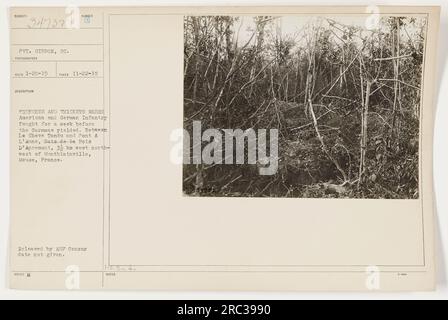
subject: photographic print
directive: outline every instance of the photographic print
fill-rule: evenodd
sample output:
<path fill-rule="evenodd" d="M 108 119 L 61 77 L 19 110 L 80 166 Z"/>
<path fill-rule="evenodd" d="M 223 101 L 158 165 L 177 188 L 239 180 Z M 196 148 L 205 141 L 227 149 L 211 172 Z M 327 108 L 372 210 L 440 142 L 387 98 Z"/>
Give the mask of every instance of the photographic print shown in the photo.
<path fill-rule="evenodd" d="M 184 146 L 183 191 L 186 196 L 233 197 L 357 198 L 392 199 L 419 199 L 419 144 L 420 112 L 425 44 L 426 16 L 349 15 L 328 16 L 188 16 L 184 18 Z"/>
<path fill-rule="evenodd" d="M 434 146 L 434 128 L 443 82 L 443 55 L 439 55 L 441 6 L 303 6 L 235 6 L 9 7 L 9 52 L 10 74 L 9 141 L 10 147 L 10 212 L 8 286 L 16 290 L 145 290 L 223 292 L 424 292 L 438 288 L 435 233 Z M 182 316 L 189 313 L 185 306 L 176 313 Z"/>

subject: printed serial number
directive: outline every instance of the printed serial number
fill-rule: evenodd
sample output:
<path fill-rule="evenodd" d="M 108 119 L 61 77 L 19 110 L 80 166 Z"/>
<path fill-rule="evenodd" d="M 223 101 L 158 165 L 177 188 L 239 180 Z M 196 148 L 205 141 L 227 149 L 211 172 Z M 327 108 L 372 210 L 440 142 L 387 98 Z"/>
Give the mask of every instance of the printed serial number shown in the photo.
<path fill-rule="evenodd" d="M 271 309 L 269 305 L 222 305 L 221 315 L 268 315 L 271 313 Z"/>

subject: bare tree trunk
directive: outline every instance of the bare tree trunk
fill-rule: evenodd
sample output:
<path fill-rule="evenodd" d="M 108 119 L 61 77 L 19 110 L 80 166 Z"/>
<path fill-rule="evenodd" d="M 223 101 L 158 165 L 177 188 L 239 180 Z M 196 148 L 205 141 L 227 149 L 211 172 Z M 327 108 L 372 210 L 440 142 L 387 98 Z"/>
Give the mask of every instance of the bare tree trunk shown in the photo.
<path fill-rule="evenodd" d="M 227 23 L 225 31 L 226 47 L 227 58 L 228 60 L 232 60 L 232 46 L 231 31 L 230 29 L 231 25 L 231 20 L 228 20 Z M 230 18 L 229 19 L 233 19 L 231 18 Z"/>
<path fill-rule="evenodd" d="M 272 99 L 275 100 L 276 98 L 274 87 L 274 82 L 273 67 L 271 67 L 270 70 L 270 87 L 272 95 Z"/>
<path fill-rule="evenodd" d="M 311 99 L 308 100 L 309 112 L 312 118 L 315 131 L 318 138 L 320 142 L 322 149 L 329 159 L 331 160 L 343 177 L 344 183 L 348 181 L 348 177 L 344 170 L 342 168 L 338 161 L 333 157 L 331 153 L 326 146 L 322 136 L 321 135 L 318 126 L 317 120 L 314 112 L 313 105 Z"/>
<path fill-rule="evenodd" d="M 393 59 L 394 79 L 394 96 L 393 105 L 392 128 L 392 138 L 391 144 L 398 148 L 398 143 L 399 125 L 400 127 L 398 112 L 398 108 L 400 96 L 400 88 L 399 75 L 400 59 Z M 394 19 L 396 19 L 396 33 L 393 37 L 392 52 L 393 57 L 400 57 L 400 18 L 398 17 Z"/>
<path fill-rule="evenodd" d="M 195 45 L 196 51 L 196 56 L 195 71 L 193 93 L 193 109 L 196 110 L 197 93 L 197 89 L 199 80 L 199 65 L 200 47 L 199 26 L 200 22 L 199 22 L 197 17 L 192 17 L 192 21 L 194 30 Z"/>
<path fill-rule="evenodd" d="M 315 53 L 311 53 L 308 60 L 308 65 L 306 81 L 305 89 L 304 106 L 305 115 L 308 119 L 309 115 L 308 113 L 309 111 L 307 107 L 310 100 L 311 101 L 312 97 L 313 77 L 313 60 L 312 56 Z"/>
<path fill-rule="evenodd" d="M 294 102 L 295 102 L 299 101 L 297 100 L 299 93 L 300 88 L 302 88 L 303 81 L 302 78 L 302 73 L 300 59 L 300 55 L 298 52 L 297 59 L 297 66 L 295 83 L 294 94 Z"/>
<path fill-rule="evenodd" d="M 252 67 L 251 66 L 250 78 L 250 82 L 251 82 L 249 90 L 249 97 L 251 97 L 253 93 L 254 85 L 253 81 L 257 66 L 257 62 L 259 61 L 258 56 L 260 52 L 261 52 L 263 48 L 264 38 L 264 34 L 265 22 L 263 18 L 256 20 L 256 39 L 255 50 Z"/>
<path fill-rule="evenodd" d="M 366 86 L 365 97 L 363 107 L 361 113 L 361 124 L 360 147 L 360 159 L 359 168 L 358 187 L 363 183 L 365 174 L 366 160 L 367 143 L 368 133 L 368 115 L 370 95 L 372 82 L 367 80 Z"/>

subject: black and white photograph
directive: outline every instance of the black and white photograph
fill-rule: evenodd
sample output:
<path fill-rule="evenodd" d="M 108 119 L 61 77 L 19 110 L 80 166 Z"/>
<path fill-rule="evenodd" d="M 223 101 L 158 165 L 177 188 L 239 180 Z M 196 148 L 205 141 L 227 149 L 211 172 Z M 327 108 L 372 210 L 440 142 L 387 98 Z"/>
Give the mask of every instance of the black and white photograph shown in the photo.
<path fill-rule="evenodd" d="M 425 15 L 382 15 L 374 14 L 254 16 L 184 16 L 184 144 L 183 191 L 185 196 L 221 197 L 341 198 L 380 199 L 419 199 L 421 108 L 427 20 Z"/>

